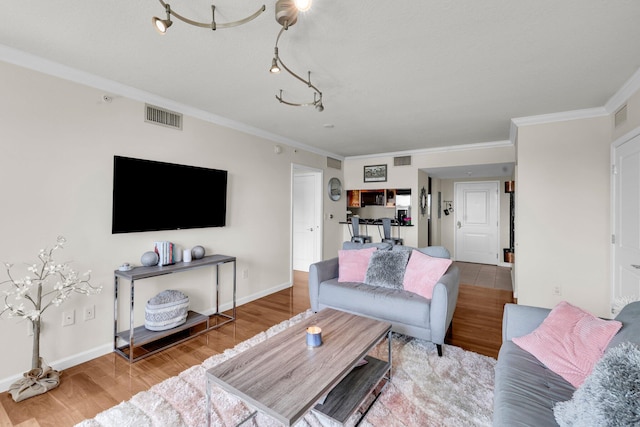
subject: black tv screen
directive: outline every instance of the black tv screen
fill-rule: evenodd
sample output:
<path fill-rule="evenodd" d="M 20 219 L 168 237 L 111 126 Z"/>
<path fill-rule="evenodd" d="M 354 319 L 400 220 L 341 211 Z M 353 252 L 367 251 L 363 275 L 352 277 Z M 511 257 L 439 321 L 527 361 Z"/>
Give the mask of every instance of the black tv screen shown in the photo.
<path fill-rule="evenodd" d="M 112 234 L 121 233 L 213 227 L 226 226 L 227 171 L 118 156 L 114 156 L 112 226 Z"/>

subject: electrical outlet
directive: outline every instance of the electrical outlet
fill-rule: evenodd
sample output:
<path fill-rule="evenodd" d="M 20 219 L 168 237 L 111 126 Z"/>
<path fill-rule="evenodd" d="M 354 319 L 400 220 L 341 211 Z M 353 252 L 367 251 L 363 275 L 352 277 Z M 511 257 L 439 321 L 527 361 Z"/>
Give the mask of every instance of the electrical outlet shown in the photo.
<path fill-rule="evenodd" d="M 68 311 L 63 312 L 62 325 L 63 326 L 69 326 L 75 324 L 75 308 L 74 310 Z"/>
<path fill-rule="evenodd" d="M 561 296 L 562 295 L 561 288 L 559 285 L 555 285 L 557 286 L 554 286 L 552 291 L 553 295 L 557 296 Z"/>
<path fill-rule="evenodd" d="M 248 269 L 243 269 L 242 274 L 242 278 L 244 279 L 248 279 L 249 275 L 249 273 Z"/>
<path fill-rule="evenodd" d="M 91 320 L 95 318 L 95 305 L 90 305 L 85 307 L 83 313 L 84 321 Z"/>

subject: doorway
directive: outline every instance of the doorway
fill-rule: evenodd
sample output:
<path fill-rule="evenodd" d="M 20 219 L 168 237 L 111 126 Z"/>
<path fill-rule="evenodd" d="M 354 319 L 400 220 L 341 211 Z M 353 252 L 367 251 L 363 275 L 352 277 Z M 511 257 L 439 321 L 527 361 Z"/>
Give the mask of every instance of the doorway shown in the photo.
<path fill-rule="evenodd" d="M 292 165 L 292 270 L 308 272 L 311 264 L 320 261 L 322 256 L 322 188 L 323 176 L 320 170 L 297 165 Z"/>
<path fill-rule="evenodd" d="M 485 182 L 454 182 L 455 214 L 455 261 L 497 265 L 499 260 L 498 252 L 499 226 L 499 206 L 498 202 L 499 188 L 499 181 L 489 181 Z"/>
<path fill-rule="evenodd" d="M 613 288 L 612 293 L 614 301 L 618 299 L 640 299 L 640 167 L 640 128 L 634 136 L 613 148 L 614 166 L 613 189 L 613 212 L 614 222 L 613 251 Z"/>

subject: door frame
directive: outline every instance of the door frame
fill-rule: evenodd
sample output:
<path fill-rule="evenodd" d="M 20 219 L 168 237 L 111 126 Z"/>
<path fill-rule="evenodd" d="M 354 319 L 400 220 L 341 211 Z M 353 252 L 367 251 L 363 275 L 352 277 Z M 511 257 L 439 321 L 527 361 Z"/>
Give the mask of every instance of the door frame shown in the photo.
<path fill-rule="evenodd" d="M 610 189 L 611 187 L 610 196 L 611 197 L 610 204 L 611 238 L 610 265 L 610 309 L 612 313 L 616 302 L 616 292 L 617 284 L 616 280 L 619 276 L 616 274 L 617 250 L 617 246 L 613 239 L 617 238 L 616 234 L 617 226 L 616 218 L 618 213 L 617 206 L 616 193 L 618 189 L 617 184 L 616 170 L 617 166 L 617 149 L 626 143 L 640 136 L 640 126 L 617 138 L 611 145 L 610 156 L 611 172 Z"/>
<path fill-rule="evenodd" d="M 291 199 L 290 208 L 290 280 L 293 285 L 293 271 L 294 237 L 294 192 L 295 176 L 300 173 L 310 173 L 319 177 L 319 185 L 317 189 L 316 199 L 318 208 L 316 215 L 319 220 L 318 229 L 320 237 L 316 243 L 319 258 L 318 261 L 322 260 L 323 256 L 324 238 L 323 222 L 324 202 L 323 192 L 324 184 L 324 170 L 294 163 L 291 163 L 291 180 L 290 195 Z"/>
<path fill-rule="evenodd" d="M 453 198 L 454 202 L 454 209 L 458 212 L 454 215 L 453 222 L 453 227 L 454 259 L 458 261 L 458 232 L 459 230 L 456 225 L 456 220 L 460 207 L 455 206 L 457 202 L 459 194 L 459 184 L 497 184 L 497 197 L 495 209 L 495 213 L 497 222 L 497 226 L 495 246 L 496 250 L 496 258 L 494 263 L 486 265 L 500 265 L 501 218 L 500 215 L 501 207 L 500 186 L 501 180 L 490 179 L 489 180 L 467 181 L 454 181 L 454 193 Z"/>

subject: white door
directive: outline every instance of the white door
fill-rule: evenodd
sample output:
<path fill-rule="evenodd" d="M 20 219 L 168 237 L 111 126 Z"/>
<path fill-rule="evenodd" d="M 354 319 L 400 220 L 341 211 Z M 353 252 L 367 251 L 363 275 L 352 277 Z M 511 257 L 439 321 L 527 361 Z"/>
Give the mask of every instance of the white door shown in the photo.
<path fill-rule="evenodd" d="M 614 252 L 613 257 L 614 279 L 613 299 L 627 297 L 636 299 L 640 297 L 640 136 L 636 136 L 630 140 L 614 149 L 614 239 Z"/>
<path fill-rule="evenodd" d="M 317 171 L 294 169 L 293 176 L 293 245 L 292 249 L 293 255 L 293 270 L 308 272 L 311 264 L 321 260 L 322 236 L 321 224 L 322 214 L 322 173 Z"/>
<path fill-rule="evenodd" d="M 498 201 L 499 182 L 461 182 L 454 184 L 455 200 L 454 208 L 455 218 L 455 259 L 458 261 L 498 265 L 498 232 L 499 228 Z"/>

